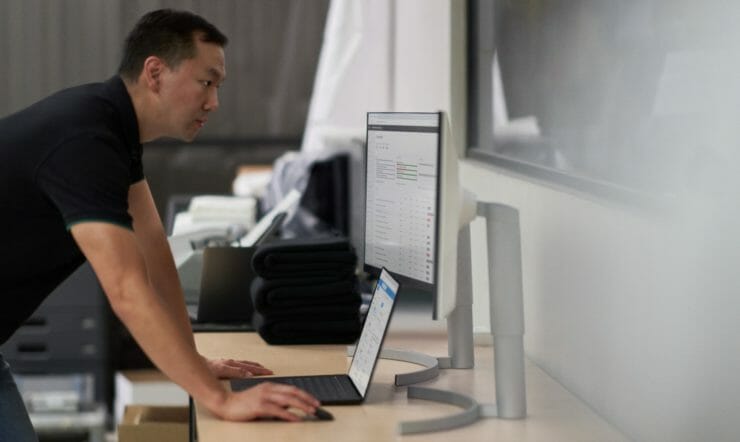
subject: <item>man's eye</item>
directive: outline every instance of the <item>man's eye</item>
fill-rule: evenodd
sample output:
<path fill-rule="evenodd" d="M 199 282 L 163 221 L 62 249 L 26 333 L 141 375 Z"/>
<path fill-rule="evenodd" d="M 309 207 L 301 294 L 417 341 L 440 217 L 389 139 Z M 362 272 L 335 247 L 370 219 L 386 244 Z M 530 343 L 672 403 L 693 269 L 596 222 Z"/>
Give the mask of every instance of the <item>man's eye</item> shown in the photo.
<path fill-rule="evenodd" d="M 204 80 L 200 83 L 206 88 L 212 85 L 213 83 L 212 81 L 208 80 Z"/>

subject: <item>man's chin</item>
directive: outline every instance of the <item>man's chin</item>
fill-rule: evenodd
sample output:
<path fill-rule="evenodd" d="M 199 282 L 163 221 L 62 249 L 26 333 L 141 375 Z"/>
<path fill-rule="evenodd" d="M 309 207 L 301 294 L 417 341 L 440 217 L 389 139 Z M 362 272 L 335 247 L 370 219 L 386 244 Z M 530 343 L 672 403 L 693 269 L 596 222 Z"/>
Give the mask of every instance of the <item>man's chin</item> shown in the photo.
<path fill-rule="evenodd" d="M 187 143 L 194 141 L 200 131 L 196 129 L 196 131 L 190 133 L 184 134 L 176 138 L 180 141 L 187 142 L 189 142 Z"/>
<path fill-rule="evenodd" d="M 200 132 L 200 128 L 192 130 L 187 132 L 176 134 L 171 134 L 162 136 L 158 139 L 170 140 L 184 142 L 192 142 L 197 136 Z"/>
<path fill-rule="evenodd" d="M 188 143 L 192 142 L 196 138 L 197 134 L 192 134 L 194 135 L 181 136 L 183 135 L 177 136 L 164 136 L 160 137 L 155 140 L 149 140 L 152 141 L 156 141 L 156 140 L 173 142 L 183 142 Z"/>

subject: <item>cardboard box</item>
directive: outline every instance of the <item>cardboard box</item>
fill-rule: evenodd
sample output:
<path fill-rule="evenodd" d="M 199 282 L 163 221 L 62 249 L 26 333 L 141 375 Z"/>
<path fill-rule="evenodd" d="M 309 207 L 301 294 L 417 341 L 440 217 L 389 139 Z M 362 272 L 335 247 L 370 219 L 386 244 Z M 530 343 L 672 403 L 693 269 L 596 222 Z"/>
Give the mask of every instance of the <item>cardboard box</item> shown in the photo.
<path fill-rule="evenodd" d="M 189 440 L 189 407 L 160 406 L 135 405 L 126 407 L 123 419 L 118 428 L 118 442 L 185 442 Z"/>

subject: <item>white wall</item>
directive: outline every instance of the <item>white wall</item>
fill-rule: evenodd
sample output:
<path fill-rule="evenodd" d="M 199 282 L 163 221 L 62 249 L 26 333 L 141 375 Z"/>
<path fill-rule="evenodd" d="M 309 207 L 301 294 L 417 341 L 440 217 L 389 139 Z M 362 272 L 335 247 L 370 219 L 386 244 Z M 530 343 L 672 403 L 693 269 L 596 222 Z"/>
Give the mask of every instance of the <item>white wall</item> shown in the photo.
<path fill-rule="evenodd" d="M 739 289 L 740 237 L 736 216 L 711 202 L 683 202 L 675 209 L 643 210 L 601 201 L 511 175 L 470 160 L 462 165 L 464 184 L 484 199 L 506 203 L 520 209 L 526 330 L 525 347 L 529 357 L 623 432 L 638 440 L 660 441 L 735 440 L 740 436 L 740 379 L 740 322 L 736 321 L 740 307 Z M 477 250 L 479 260 L 485 260 L 484 251 Z M 479 277 L 475 287 L 486 287 Z"/>

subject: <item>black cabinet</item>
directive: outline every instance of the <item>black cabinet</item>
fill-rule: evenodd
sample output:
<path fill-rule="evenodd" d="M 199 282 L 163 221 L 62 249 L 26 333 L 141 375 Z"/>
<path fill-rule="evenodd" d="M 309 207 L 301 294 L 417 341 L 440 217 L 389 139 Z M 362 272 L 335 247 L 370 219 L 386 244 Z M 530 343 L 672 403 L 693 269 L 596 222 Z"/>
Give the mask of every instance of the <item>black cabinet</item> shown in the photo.
<path fill-rule="evenodd" d="M 89 264 L 85 263 L 57 288 L 50 295 L 16 333 L 4 344 L 0 347 L 0 352 L 10 365 L 13 372 L 20 375 L 43 375 L 80 374 L 92 375 L 96 402 L 110 406 L 112 399 L 112 368 L 110 351 L 111 345 L 111 312 L 104 294 Z"/>

